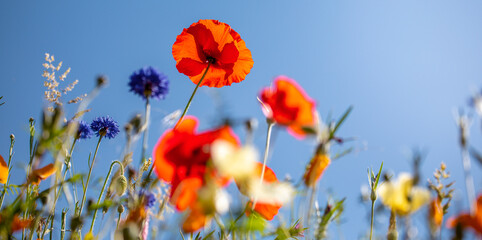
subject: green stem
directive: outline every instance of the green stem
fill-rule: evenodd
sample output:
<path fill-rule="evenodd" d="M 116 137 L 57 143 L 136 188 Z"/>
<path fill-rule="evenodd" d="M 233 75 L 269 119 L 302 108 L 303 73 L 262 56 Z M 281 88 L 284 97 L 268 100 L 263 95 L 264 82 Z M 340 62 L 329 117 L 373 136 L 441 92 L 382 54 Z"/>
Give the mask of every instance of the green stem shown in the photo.
<path fill-rule="evenodd" d="M 102 198 L 103 193 L 107 184 L 110 174 L 115 163 L 116 163 L 120 166 L 121 170 L 121 175 L 124 175 L 124 171 L 122 163 L 119 161 L 114 161 L 112 162 L 106 177 L 104 181 L 104 183 L 98 198 L 96 210 L 95 208 L 90 228 L 90 232 L 92 232 L 98 209 L 98 205 L 99 205 Z"/>
<path fill-rule="evenodd" d="M 208 65 L 201 78 L 195 88 L 189 100 L 188 101 L 182 114 L 178 121 L 174 127 L 175 130 L 181 122 L 183 118 L 187 112 L 189 107 L 196 92 L 199 87 L 204 79 L 211 65 L 211 60 L 210 62 L 209 60 Z"/>
<path fill-rule="evenodd" d="M 368 239 L 372 240 L 373 227 L 374 217 L 374 205 L 375 201 L 373 199 L 371 202 L 371 216 L 370 231 L 370 238 Z"/>
<path fill-rule="evenodd" d="M 312 187 L 310 187 L 311 189 L 309 201 L 306 218 L 306 226 L 309 227 L 311 223 L 311 215 L 314 202 L 315 198 L 315 194 L 317 190 L 317 183 L 314 183 L 316 184 Z M 310 236 L 311 233 L 310 229 L 307 229 L 308 233 L 307 232 L 307 236 Z"/>
<path fill-rule="evenodd" d="M 12 133 L 11 138 L 11 142 L 9 152 L 9 158 L 7 167 L 9 171 L 9 174 L 8 174 L 6 183 L 4 185 L 4 189 L 1 196 L 0 203 L 0 209 L 2 208 L 6 192 L 7 192 L 7 188 L 9 184 L 9 180 L 11 175 L 10 172 L 11 161 L 13 154 L 13 148 L 15 141 L 15 139 Z"/>
<path fill-rule="evenodd" d="M 391 213 L 389 222 L 389 226 L 387 236 L 387 240 L 396 240 L 398 239 L 398 235 L 396 223 L 396 214 L 394 210 L 392 210 Z"/>
<path fill-rule="evenodd" d="M 140 164 L 141 166 L 145 158 L 145 153 L 147 149 L 148 143 L 148 132 L 150 120 L 150 108 L 149 97 L 146 98 L 145 115 L 145 120 L 144 127 L 143 140 L 141 157 Z"/>
<path fill-rule="evenodd" d="M 273 121 L 269 120 L 267 120 L 268 125 L 267 130 L 267 135 L 266 140 L 264 157 L 263 161 L 263 165 L 260 178 L 260 184 L 264 183 L 263 182 L 267 160 L 269 153 L 270 140 L 271 136 L 272 128 L 275 124 Z M 257 196 L 255 196 L 252 207 L 252 210 L 254 210 L 257 200 Z"/>
<path fill-rule="evenodd" d="M 55 210 L 56 204 L 61 194 L 60 194 L 62 189 L 63 183 L 66 177 L 70 164 L 71 157 L 73 152 L 73 150 L 78 139 L 79 138 L 75 137 L 73 142 L 68 155 L 65 160 L 65 166 L 64 173 L 61 179 L 60 178 L 60 183 L 58 189 L 55 193 L 54 202 L 48 216 L 46 224 L 47 226 L 50 220 L 53 229 L 53 223 L 55 212 Z M 46 232 L 47 228 L 44 228 L 42 232 L 41 237 L 43 239 Z M 49 236 L 52 236 L 51 232 Z"/>
<path fill-rule="evenodd" d="M 103 137 L 102 134 L 99 138 L 95 151 L 90 167 L 88 175 L 85 186 L 83 190 L 83 195 L 81 203 L 79 210 L 79 217 L 82 213 L 84 204 L 85 203 L 86 195 L 87 190 L 91 175 L 94 163 L 98 150 L 100 143 Z"/>
<path fill-rule="evenodd" d="M 66 228 L 65 230 L 66 222 L 66 212 L 65 208 L 62 212 L 61 218 L 61 222 L 60 239 L 63 240 L 64 240 L 65 234 Z"/>

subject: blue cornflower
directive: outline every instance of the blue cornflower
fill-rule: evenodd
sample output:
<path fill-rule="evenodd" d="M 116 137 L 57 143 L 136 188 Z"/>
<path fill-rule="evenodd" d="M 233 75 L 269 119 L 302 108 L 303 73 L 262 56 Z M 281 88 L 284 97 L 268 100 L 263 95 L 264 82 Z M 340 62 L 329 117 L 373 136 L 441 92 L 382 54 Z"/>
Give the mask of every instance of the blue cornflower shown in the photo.
<path fill-rule="evenodd" d="M 154 194 L 143 189 L 139 192 L 139 195 L 142 200 L 143 198 L 143 203 L 146 208 L 150 208 L 150 207 L 154 206 L 155 202 L 156 202 L 156 198 L 155 198 Z"/>
<path fill-rule="evenodd" d="M 95 132 L 97 136 L 106 136 L 106 137 L 111 139 L 115 137 L 119 132 L 119 128 L 118 123 L 109 116 L 105 116 L 107 117 L 98 117 L 94 119 L 90 125 L 90 128 Z"/>
<path fill-rule="evenodd" d="M 93 133 L 89 126 L 85 121 L 81 120 L 79 121 L 78 122 L 77 138 L 80 139 L 88 139 L 92 137 Z"/>
<path fill-rule="evenodd" d="M 130 86 L 130 91 L 131 91 L 139 95 L 145 99 L 148 98 L 164 99 L 168 92 L 169 85 L 169 81 L 165 75 L 153 67 L 149 66 L 140 69 L 134 72 L 130 77 L 130 81 L 128 85 Z"/>

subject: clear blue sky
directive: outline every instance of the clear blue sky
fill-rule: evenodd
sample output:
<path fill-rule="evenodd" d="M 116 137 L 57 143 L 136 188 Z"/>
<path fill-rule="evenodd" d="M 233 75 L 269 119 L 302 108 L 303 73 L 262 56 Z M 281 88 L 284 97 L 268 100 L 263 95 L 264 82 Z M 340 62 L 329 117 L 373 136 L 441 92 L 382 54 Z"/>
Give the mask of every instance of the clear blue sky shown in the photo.
<path fill-rule="evenodd" d="M 356 141 L 346 144 L 356 147 L 359 151 L 333 163 L 323 177 L 318 199 L 324 205 L 331 190 L 337 198 L 348 197 L 342 225 L 330 233 L 336 238 L 353 239 L 367 229 L 367 208 L 358 203 L 359 187 L 366 182 L 366 167 L 377 168 L 382 160 L 391 172 L 411 171 L 408 150 L 418 146 L 429 151 L 423 165 L 423 179 L 429 178 L 442 160 L 446 163 L 456 182 L 458 200 L 452 205 L 455 209 L 466 205 L 456 127 L 453 117 L 454 109 L 467 106 L 467 100 L 474 90 L 482 86 L 482 2 L 478 1 L 253 1 L 183 1 L 84 1 L 80 3 L 68 1 L 33 1 L 27 2 L 5 1 L 0 2 L 0 92 L 6 104 L 0 107 L 0 154 L 7 157 L 10 133 L 16 135 L 15 164 L 27 163 L 28 117 L 40 118 L 40 109 L 44 106 L 42 68 L 44 53 L 50 53 L 73 69 L 67 79 L 80 81 L 71 97 L 90 91 L 96 74 L 103 73 L 109 76 L 110 84 L 92 104 L 92 111 L 84 117 L 88 122 L 97 116 L 110 115 L 122 125 L 134 114 L 143 112 L 143 100 L 128 92 L 127 79 L 133 71 L 147 65 L 155 66 L 169 76 L 171 87 L 167 100 L 153 102 L 152 123 L 149 141 L 151 148 L 165 129 L 161 121 L 167 114 L 184 106 L 194 86 L 187 77 L 177 72 L 171 50 L 176 37 L 182 30 L 200 19 L 216 19 L 227 23 L 240 34 L 253 55 L 254 67 L 243 83 L 219 89 L 200 88 L 189 113 L 200 117 L 202 130 L 208 128 L 217 119 L 215 95 L 221 98 L 226 112 L 234 117 L 254 117 L 260 121 L 256 142 L 260 150 L 263 146 L 266 126 L 256 97 L 262 87 L 269 85 L 275 76 L 282 74 L 295 79 L 317 103 L 321 116 L 339 116 L 351 104 L 355 109 L 339 133 L 344 137 L 356 137 Z M 313 150 L 313 142 L 296 140 L 284 131 L 278 132 L 269 164 L 281 178 L 288 174 L 298 180 Z M 119 158 L 124 142 L 124 134 L 113 140 L 103 141 L 98 160 L 99 169 L 105 169 L 111 161 Z M 95 139 L 78 144 L 73 160 L 81 162 L 95 146 Z M 471 131 L 476 145 L 480 146 L 480 125 L 477 118 Z M 482 182 L 480 165 L 472 163 L 478 193 Z M 22 168 L 15 167 L 16 176 L 11 181 L 19 184 L 23 182 Z M 102 177 L 105 173 L 97 170 L 94 177 Z M 85 170 L 87 165 L 77 164 L 79 170 Z"/>

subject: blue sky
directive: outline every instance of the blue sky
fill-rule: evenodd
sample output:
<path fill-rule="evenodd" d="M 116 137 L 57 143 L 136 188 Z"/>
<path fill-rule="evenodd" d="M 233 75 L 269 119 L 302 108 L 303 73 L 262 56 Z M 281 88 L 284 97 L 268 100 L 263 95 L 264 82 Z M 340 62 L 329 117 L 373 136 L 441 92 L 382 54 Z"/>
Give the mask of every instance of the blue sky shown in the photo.
<path fill-rule="evenodd" d="M 143 112 L 143 100 L 128 92 L 127 81 L 132 72 L 146 65 L 155 66 L 166 74 L 172 83 L 167 100 L 153 102 L 152 123 L 149 141 L 151 148 L 165 129 L 162 120 L 166 115 L 184 106 L 194 87 L 187 77 L 177 72 L 171 50 L 176 37 L 182 30 L 200 19 L 216 19 L 227 23 L 240 34 L 253 55 L 254 67 L 243 83 L 219 89 L 200 88 L 188 113 L 200 118 L 202 130 L 210 127 L 220 117 L 215 108 L 220 98 L 225 112 L 236 118 L 254 117 L 261 123 L 255 138 L 260 152 L 264 143 L 266 125 L 256 97 L 262 87 L 268 86 L 277 75 L 286 75 L 295 79 L 318 104 L 317 108 L 323 116 L 340 116 L 348 106 L 353 105 L 354 110 L 339 132 L 341 137 L 355 137 L 355 141 L 346 143 L 359 151 L 334 162 L 322 178 L 318 200 L 324 205 L 330 192 L 338 198 L 347 197 L 346 215 L 339 231 L 331 232 L 335 237 L 356 238 L 367 229 L 366 209 L 358 201 L 360 186 L 366 183 L 366 167 L 378 167 L 381 161 L 393 172 L 410 171 L 410 155 L 406 153 L 415 147 L 426 149 L 428 153 L 422 167 L 424 179 L 428 179 L 443 160 L 456 181 L 456 198 L 452 209 L 460 209 L 466 206 L 462 169 L 453 112 L 460 107 L 467 107 L 467 100 L 481 85 L 482 67 L 482 3 L 478 1 L 274 1 L 85 1 L 81 3 L 60 1 L 22 3 L 13 1 L 0 2 L 0 69 L 2 73 L 0 93 L 6 103 L 0 107 L 0 154 L 7 157 L 10 133 L 16 135 L 15 166 L 27 161 L 28 117 L 40 118 L 41 107 L 45 106 L 42 72 L 44 53 L 48 52 L 73 69 L 67 79 L 80 81 L 70 96 L 76 96 L 90 91 L 98 74 L 102 73 L 110 77 L 109 85 L 91 105 L 92 111 L 84 117 L 88 122 L 97 116 L 110 115 L 122 125 L 134 114 Z M 311 141 L 298 141 L 281 129 L 277 133 L 269 164 L 280 178 L 288 174 L 298 180 L 315 147 Z M 99 156 L 99 169 L 105 169 L 111 161 L 119 158 L 125 140 L 123 134 L 114 140 L 104 141 Z M 95 146 L 95 140 L 83 142 L 76 147 L 77 161 L 82 161 Z M 477 117 L 472 127 L 473 144 L 480 147 L 480 125 Z M 481 184 L 480 165 L 474 162 L 472 170 L 477 187 Z M 23 177 L 13 177 L 12 182 L 21 184 Z M 16 176 L 22 176 L 22 168 L 15 167 Z M 94 172 L 95 177 L 102 177 L 104 172 Z M 75 108 L 71 107 L 67 111 L 72 114 Z M 243 129 L 235 129 L 241 136 Z M 78 164 L 81 171 L 85 166 Z"/>

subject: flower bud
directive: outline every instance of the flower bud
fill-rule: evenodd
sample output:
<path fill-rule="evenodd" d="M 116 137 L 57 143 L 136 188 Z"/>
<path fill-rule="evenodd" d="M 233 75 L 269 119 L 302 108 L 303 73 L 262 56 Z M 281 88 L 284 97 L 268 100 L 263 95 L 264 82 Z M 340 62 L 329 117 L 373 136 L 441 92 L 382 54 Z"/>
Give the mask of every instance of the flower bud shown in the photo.
<path fill-rule="evenodd" d="M 124 195 L 127 189 L 127 180 L 125 176 L 123 175 L 119 175 L 119 176 L 115 178 L 112 185 L 111 186 L 111 190 L 114 191 L 117 196 L 121 196 Z"/>

